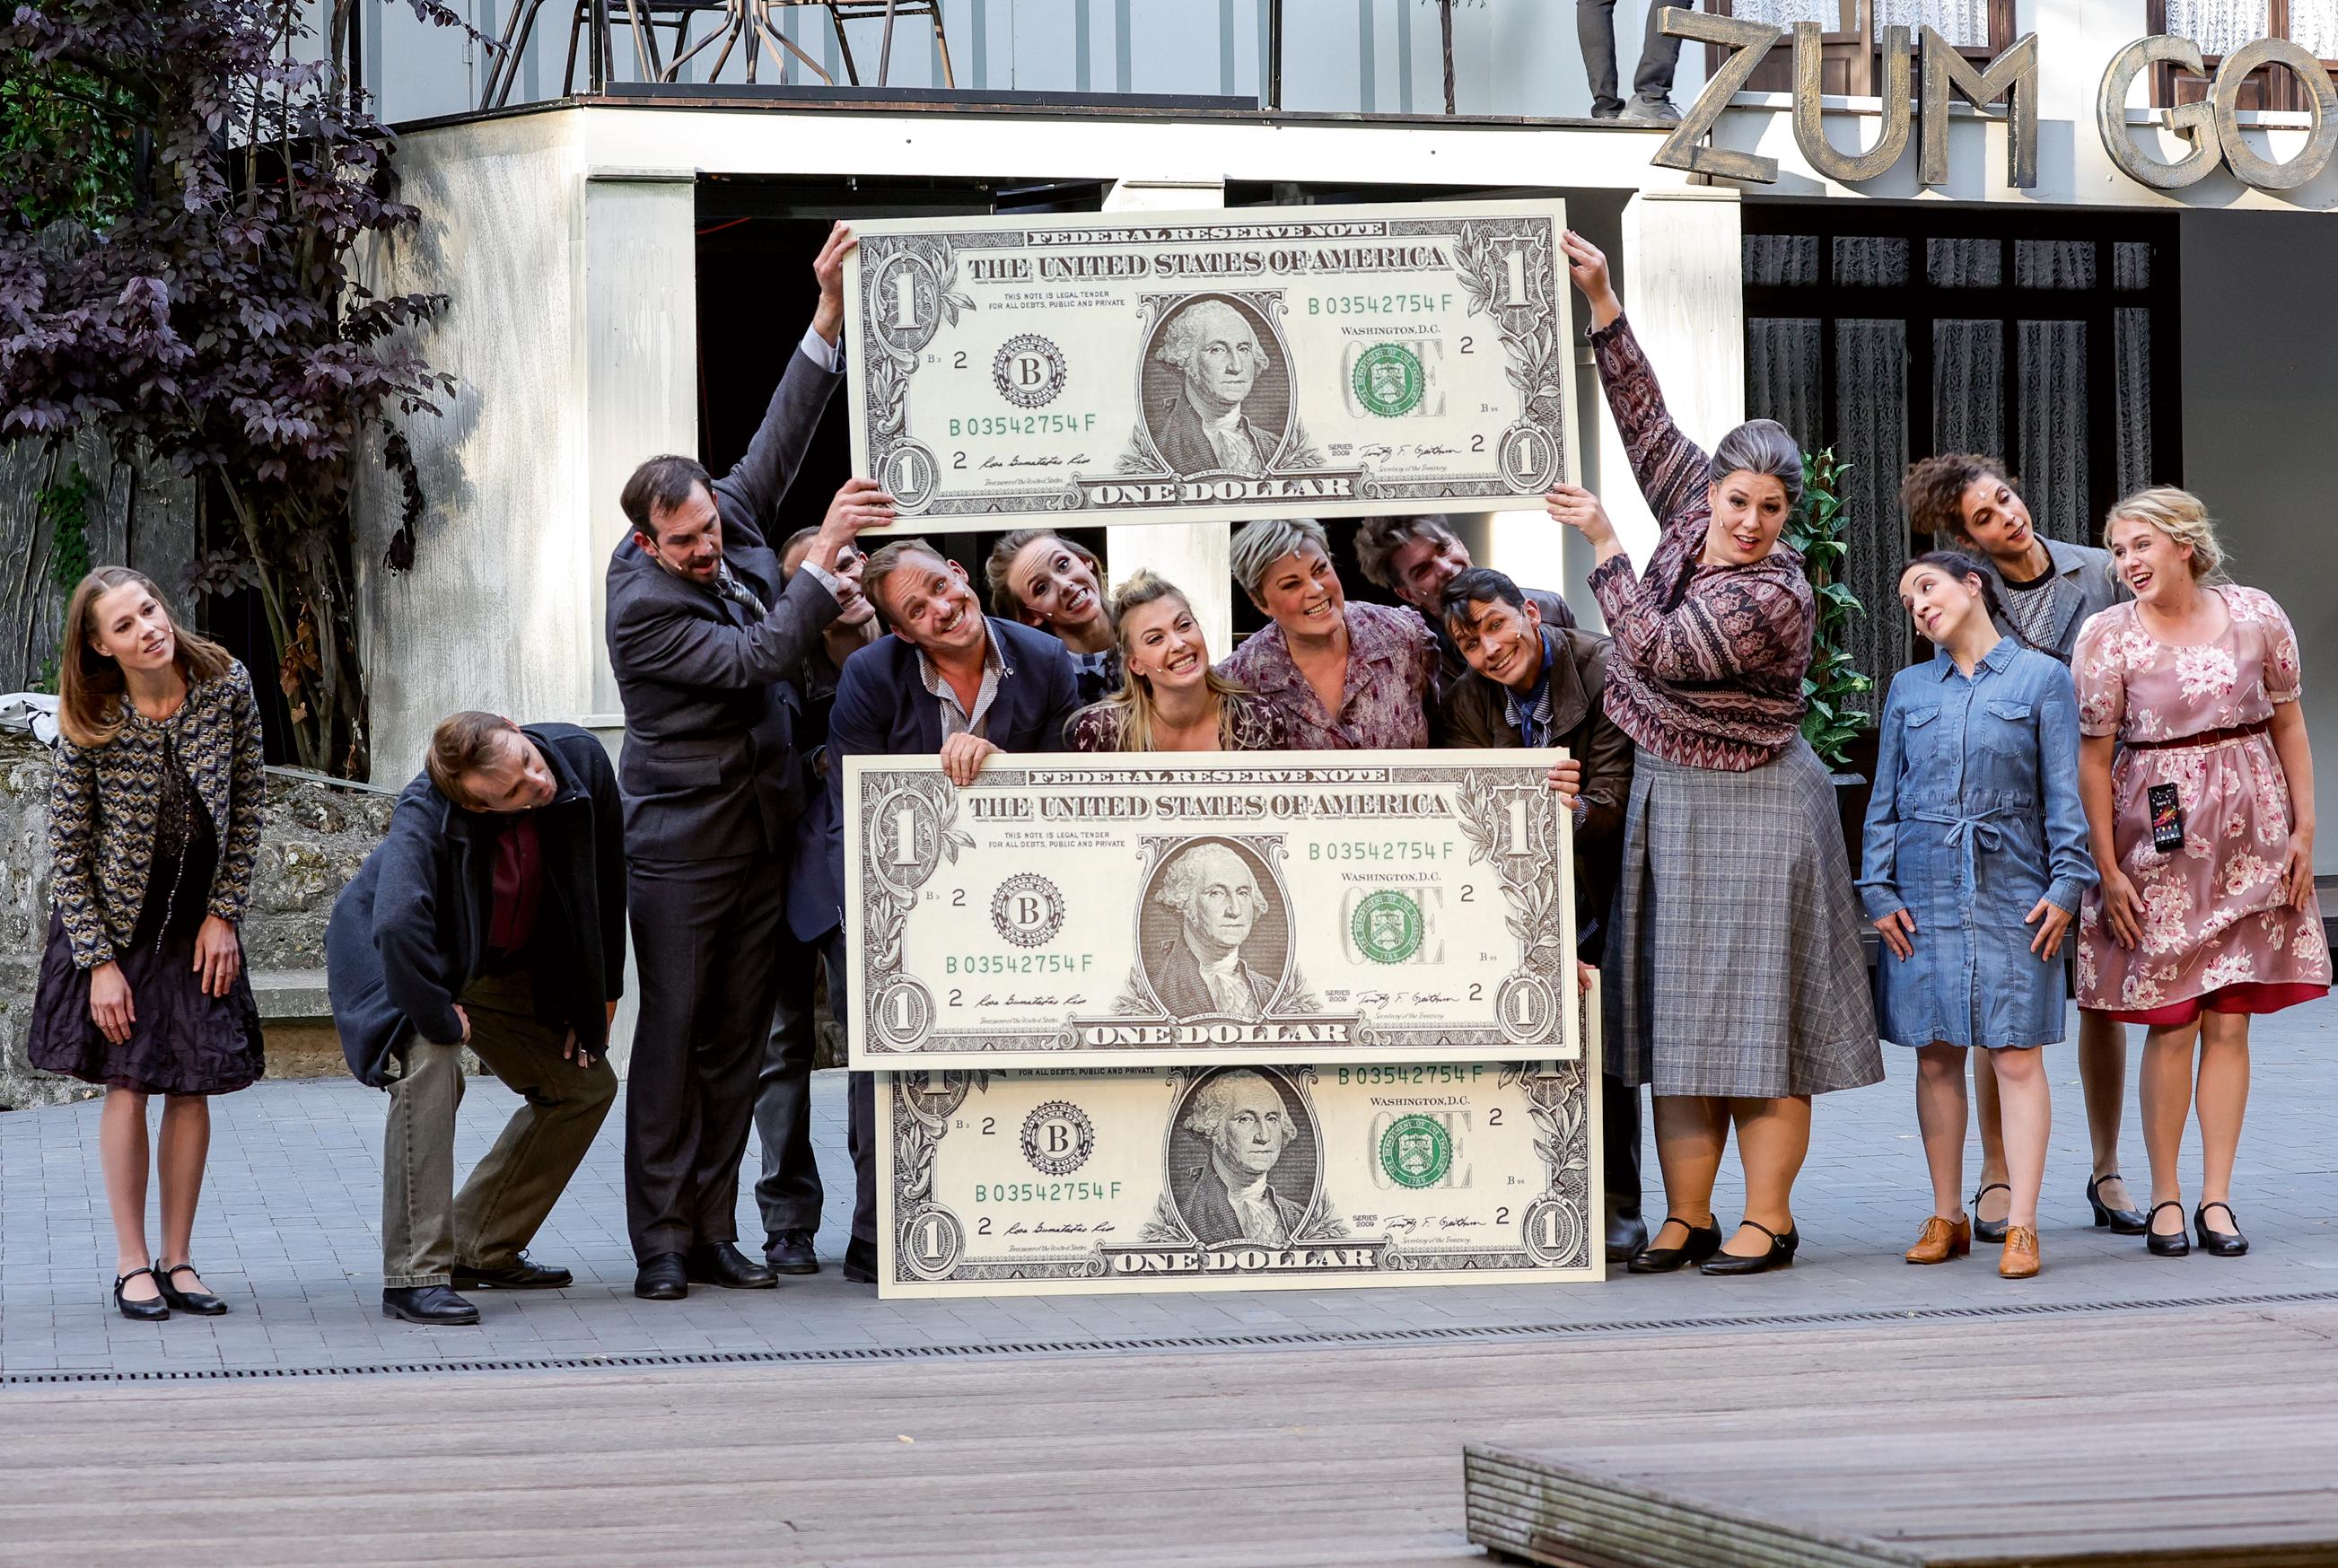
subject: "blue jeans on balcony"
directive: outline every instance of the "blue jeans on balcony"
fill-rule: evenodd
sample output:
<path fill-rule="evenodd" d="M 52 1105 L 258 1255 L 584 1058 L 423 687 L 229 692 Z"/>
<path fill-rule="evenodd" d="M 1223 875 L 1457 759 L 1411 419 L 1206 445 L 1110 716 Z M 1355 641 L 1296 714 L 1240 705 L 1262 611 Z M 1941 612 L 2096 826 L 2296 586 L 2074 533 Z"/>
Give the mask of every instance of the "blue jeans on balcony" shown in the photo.
<path fill-rule="evenodd" d="M 1616 118 L 1624 106 L 1618 93 L 1618 75 L 1614 22 L 1616 0 L 1577 0 L 1577 20 L 1579 45 L 1594 101 L 1592 113 L 1597 118 Z M 1668 0 L 1648 0 L 1641 55 L 1633 81 L 1636 99 L 1652 105 L 1669 100 L 1682 40 L 1662 34 L 1659 26 L 1660 13 Z M 1694 0 L 1682 0 L 1679 9 L 1695 9 Z"/>

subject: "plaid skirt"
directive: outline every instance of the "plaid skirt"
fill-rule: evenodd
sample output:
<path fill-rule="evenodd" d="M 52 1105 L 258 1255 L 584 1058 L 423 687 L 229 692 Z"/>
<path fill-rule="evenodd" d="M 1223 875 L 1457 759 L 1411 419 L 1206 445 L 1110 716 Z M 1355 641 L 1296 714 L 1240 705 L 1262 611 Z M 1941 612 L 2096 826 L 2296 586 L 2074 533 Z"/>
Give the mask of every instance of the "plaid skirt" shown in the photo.
<path fill-rule="evenodd" d="M 1850 872 L 1829 771 L 1800 739 L 1772 762 L 1745 773 L 1678 766 L 1643 750 L 1637 755 L 1626 822 L 1622 872 L 1606 949 L 1603 1021 L 1608 1071 L 1658 1095 L 1759 1097 L 1811 1095 L 1877 1083 L 1884 1076 L 1860 936 L 1863 918 Z"/>

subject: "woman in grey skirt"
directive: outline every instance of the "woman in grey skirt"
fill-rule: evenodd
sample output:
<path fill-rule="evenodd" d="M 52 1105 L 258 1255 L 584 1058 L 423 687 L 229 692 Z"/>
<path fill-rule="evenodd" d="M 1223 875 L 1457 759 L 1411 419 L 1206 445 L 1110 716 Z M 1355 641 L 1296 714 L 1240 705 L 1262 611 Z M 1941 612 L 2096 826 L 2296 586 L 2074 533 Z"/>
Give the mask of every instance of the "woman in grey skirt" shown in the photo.
<path fill-rule="evenodd" d="M 1552 516 L 1579 530 L 1596 553 L 1590 582 L 1615 638 L 1605 698 L 1609 714 L 1639 747 L 1625 828 L 1624 863 L 1606 951 L 1605 1024 L 1612 1072 L 1651 1089 L 1668 1218 L 1630 1270 L 1665 1273 L 1698 1261 L 1707 1274 L 1754 1273 L 1790 1264 L 1800 1240 L 1793 1220 L 1792 1189 L 1807 1151 L 1812 1095 L 1879 1082 L 1883 1074 L 1859 937 L 1862 923 L 1829 773 L 1799 733 L 1815 605 L 1798 555 L 1777 541 L 1802 493 L 1801 451 L 1782 426 L 1758 419 L 1731 431 L 1710 458 L 1674 425 L 1596 249 L 1570 231 L 1564 242 L 1572 277 L 1591 308 L 1591 340 L 1607 400 L 1662 535 L 1645 572 L 1636 573 L 1596 496 L 1563 485 L 1547 497 Z M 1712 1189 L 1733 1122 L 1744 1171 L 1747 1201 L 1742 1226 L 1725 1243 L 1711 1210 Z"/>

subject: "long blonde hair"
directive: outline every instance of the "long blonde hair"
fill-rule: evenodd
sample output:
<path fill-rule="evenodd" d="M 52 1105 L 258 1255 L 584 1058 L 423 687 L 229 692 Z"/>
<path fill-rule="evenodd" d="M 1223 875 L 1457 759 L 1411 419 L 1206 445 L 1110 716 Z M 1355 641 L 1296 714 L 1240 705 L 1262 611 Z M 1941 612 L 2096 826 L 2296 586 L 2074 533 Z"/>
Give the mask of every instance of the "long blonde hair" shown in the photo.
<path fill-rule="evenodd" d="M 118 662 L 93 647 L 95 603 L 104 593 L 127 586 L 140 586 L 162 606 L 173 635 L 173 665 L 189 686 L 224 676 L 231 669 L 232 658 L 222 646 L 182 626 L 159 587 L 145 575 L 127 567 L 109 566 L 93 569 L 77 583 L 68 602 L 59 665 L 59 724 L 64 737 L 83 749 L 106 745 L 118 735 L 124 720 L 125 678 Z"/>
<path fill-rule="evenodd" d="M 2126 497 L 2108 510 L 2104 527 L 2104 546 L 2108 548 L 2111 528 L 2120 520 L 2138 521 L 2160 532 L 2174 544 L 2192 546 L 2188 567 L 2196 583 L 2215 583 L 2230 582 L 2224 570 L 2225 554 L 2205 504 L 2189 492 L 2175 486 L 2155 486 Z"/>
<path fill-rule="evenodd" d="M 1190 612 L 1190 602 L 1180 589 L 1149 570 L 1140 569 L 1120 585 L 1110 599 L 1107 613 L 1115 641 L 1122 643 L 1123 687 L 1103 703 L 1119 710 L 1119 750 L 1146 753 L 1154 750 L 1154 734 L 1155 710 L 1148 680 L 1135 672 L 1122 635 L 1125 620 L 1134 610 L 1164 599 L 1174 599 Z M 1204 686 L 1218 700 L 1218 732 L 1221 749 L 1232 750 L 1233 713 L 1228 699 L 1250 695 L 1249 689 L 1226 678 L 1205 663 Z"/>

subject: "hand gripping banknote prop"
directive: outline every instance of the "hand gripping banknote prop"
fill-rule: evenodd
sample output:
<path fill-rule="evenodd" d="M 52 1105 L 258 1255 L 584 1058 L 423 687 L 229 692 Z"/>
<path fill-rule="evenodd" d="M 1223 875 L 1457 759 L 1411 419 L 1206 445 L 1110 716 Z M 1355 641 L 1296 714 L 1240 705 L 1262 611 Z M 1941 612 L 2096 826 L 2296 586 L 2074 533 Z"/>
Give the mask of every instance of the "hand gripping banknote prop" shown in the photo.
<path fill-rule="evenodd" d="M 1575 1021 L 1571 819 L 1546 782 L 1554 751 L 1435 751 L 997 757 L 963 789 L 928 759 L 849 758 L 845 780 L 851 1063 L 857 1068 L 1178 1065 L 1186 1063 L 1579 1060 L 1582 1046 Z"/>
<path fill-rule="evenodd" d="M 865 223 L 846 270 L 853 465 L 897 496 L 902 527 L 927 532 L 1260 517 L 1492 510 L 1534 506 L 1555 482 L 1571 477 L 1572 299 L 1560 263 L 1563 203 L 1518 201 L 977 220 L 945 218 Z"/>

